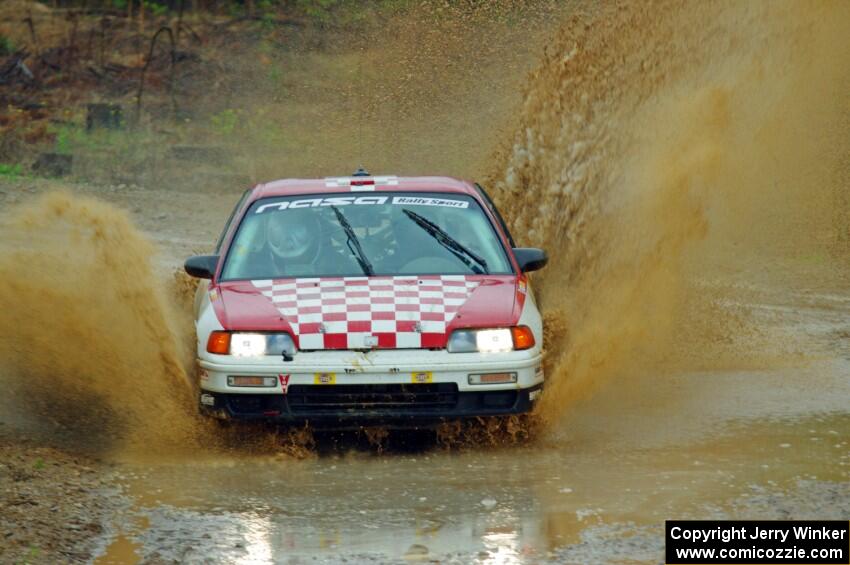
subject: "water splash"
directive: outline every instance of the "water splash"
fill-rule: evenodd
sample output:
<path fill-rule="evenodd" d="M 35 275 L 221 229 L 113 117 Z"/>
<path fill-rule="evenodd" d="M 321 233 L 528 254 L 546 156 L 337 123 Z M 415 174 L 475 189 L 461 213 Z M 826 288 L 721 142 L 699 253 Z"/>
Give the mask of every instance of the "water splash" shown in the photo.
<path fill-rule="evenodd" d="M 550 320 L 557 320 L 562 330 L 548 332 L 548 385 L 540 415 L 556 422 L 572 405 L 602 384 L 641 371 L 656 371 L 671 363 L 681 366 L 719 362 L 724 352 L 709 341 L 711 336 L 741 329 L 708 303 L 719 298 L 710 283 L 719 274 L 746 272 L 751 275 L 774 261 L 798 258 L 838 243 L 847 234 L 846 193 L 850 72 L 850 7 L 845 3 L 666 3 L 650 8 L 638 2 L 606 7 L 591 15 L 575 15 L 562 28 L 530 78 L 515 135 L 498 153 L 490 180 L 522 244 L 545 246 L 553 257 L 552 265 L 533 281 Z M 738 359 L 760 355 L 752 349 L 730 354 Z"/>
<path fill-rule="evenodd" d="M 195 430 L 192 387 L 188 374 L 192 356 L 186 347 L 185 325 L 178 321 L 159 276 L 151 264 L 154 249 L 132 225 L 126 214 L 103 202 L 62 192 L 49 194 L 13 211 L 8 222 L 0 230 L 0 275 L 7 290 L 0 295 L 0 381 L 14 398 L 25 419 L 53 422 L 96 450 L 131 447 L 140 448 L 183 443 Z"/>

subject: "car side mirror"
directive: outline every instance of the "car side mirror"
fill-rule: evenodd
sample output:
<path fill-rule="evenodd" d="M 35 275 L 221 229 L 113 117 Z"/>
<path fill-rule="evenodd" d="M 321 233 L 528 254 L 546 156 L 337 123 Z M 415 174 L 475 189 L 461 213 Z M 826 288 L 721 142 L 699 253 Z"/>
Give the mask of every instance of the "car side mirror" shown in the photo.
<path fill-rule="evenodd" d="M 520 268 L 521 272 L 529 272 L 541 269 L 548 263 L 548 256 L 544 250 L 536 248 L 514 248 L 513 251 Z"/>
<path fill-rule="evenodd" d="M 200 256 L 194 256 L 187 259 L 184 264 L 184 269 L 190 276 L 203 279 L 212 279 L 217 267 L 219 255 L 202 255 Z"/>

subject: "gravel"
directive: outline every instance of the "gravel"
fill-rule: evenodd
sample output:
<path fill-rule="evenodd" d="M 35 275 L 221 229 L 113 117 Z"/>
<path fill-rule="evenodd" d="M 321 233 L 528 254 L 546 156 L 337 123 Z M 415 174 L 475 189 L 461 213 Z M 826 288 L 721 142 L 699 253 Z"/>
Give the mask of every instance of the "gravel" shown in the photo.
<path fill-rule="evenodd" d="M 89 562 L 112 532 L 109 525 L 115 523 L 117 514 L 129 505 L 112 481 L 111 469 L 96 461 L 77 455 L 72 455 L 54 448 L 35 445 L 27 440 L 11 436 L 0 427 L 0 509 L 0 563 L 82 563 Z"/>

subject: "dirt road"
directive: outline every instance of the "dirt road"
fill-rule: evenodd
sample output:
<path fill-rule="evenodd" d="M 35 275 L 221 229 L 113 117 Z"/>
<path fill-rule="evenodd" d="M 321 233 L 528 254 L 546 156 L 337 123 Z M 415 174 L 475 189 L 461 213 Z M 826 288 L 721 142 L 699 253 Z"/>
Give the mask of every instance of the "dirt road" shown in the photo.
<path fill-rule="evenodd" d="M 0 277 L 11 290 L 0 295 L 0 507 L 0 562 L 173 563 L 438 562 L 517 563 L 659 562 L 665 518 L 846 519 L 850 513 L 850 289 L 848 274 L 846 87 L 850 85 L 847 5 L 840 3 L 665 4 L 654 13 L 630 2 L 567 15 L 526 83 L 521 106 L 505 120 L 515 133 L 488 141 L 498 150 L 483 167 L 480 148 L 447 142 L 427 163 L 451 149 L 461 175 L 486 174 L 521 243 L 548 247 L 554 262 L 533 283 L 547 316 L 547 390 L 534 441 L 508 446 L 500 438 L 479 443 L 379 433 L 336 435 L 254 429 L 221 430 L 196 420 L 192 404 L 191 325 L 185 306 L 189 288 L 172 277 L 187 255 L 208 249 L 239 193 L 24 178 L 0 181 Z M 346 166 L 352 155 L 312 157 L 306 169 Z M 450 115 L 474 114 L 478 93 L 446 109 Z M 381 123 L 366 126 L 378 140 Z M 411 102 L 408 89 L 393 103 Z"/>

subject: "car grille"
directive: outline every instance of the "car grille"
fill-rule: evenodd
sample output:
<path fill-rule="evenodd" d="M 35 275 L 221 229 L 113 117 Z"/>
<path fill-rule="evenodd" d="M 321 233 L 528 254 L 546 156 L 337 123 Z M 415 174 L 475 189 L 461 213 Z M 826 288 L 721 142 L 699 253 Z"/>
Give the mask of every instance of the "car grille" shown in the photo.
<path fill-rule="evenodd" d="M 332 410 L 356 410 L 377 411 L 399 409 L 409 411 L 418 409 L 430 411 L 455 408 L 458 400 L 458 389 L 456 383 L 434 383 L 430 384 L 391 384 L 369 385 L 290 385 L 287 396 L 288 404 L 292 414 L 303 414 L 317 411 Z"/>
<path fill-rule="evenodd" d="M 280 412 L 282 409 L 282 401 L 280 395 L 244 394 L 232 394 L 227 396 L 227 402 L 230 408 L 234 413 L 244 415 L 261 415 L 270 412 Z"/>

